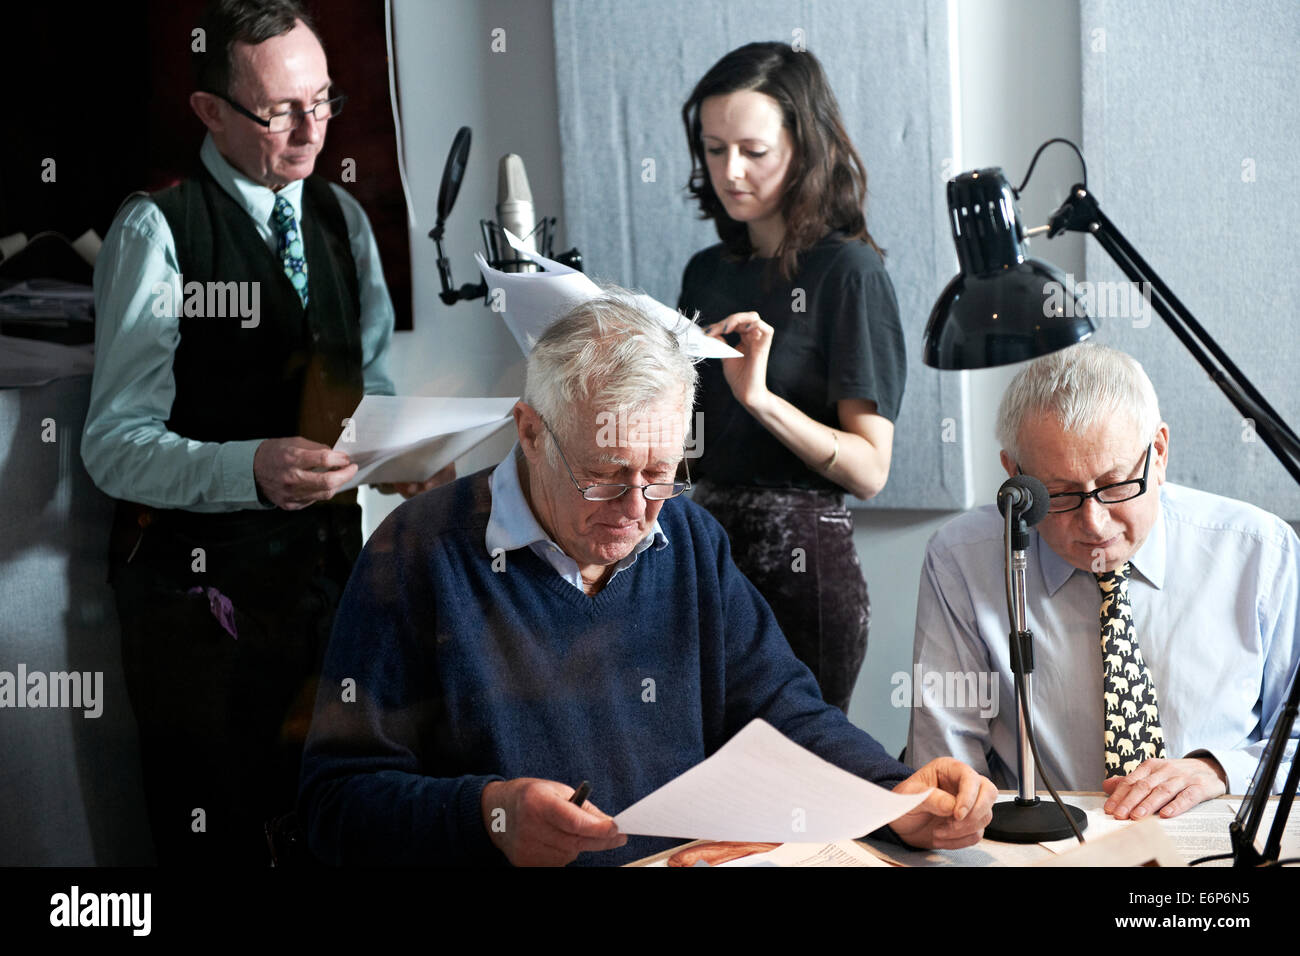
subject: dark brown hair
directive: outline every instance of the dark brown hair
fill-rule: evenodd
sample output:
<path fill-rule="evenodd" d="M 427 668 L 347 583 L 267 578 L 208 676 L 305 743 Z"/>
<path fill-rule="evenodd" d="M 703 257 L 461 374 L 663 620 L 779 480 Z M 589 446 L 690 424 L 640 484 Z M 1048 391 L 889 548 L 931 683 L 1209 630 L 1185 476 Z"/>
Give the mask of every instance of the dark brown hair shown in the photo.
<path fill-rule="evenodd" d="M 864 165 L 845 131 L 837 102 L 818 61 L 809 51 L 798 52 L 785 43 L 763 42 L 747 44 L 725 55 L 701 78 L 683 107 L 682 116 L 692 157 L 692 171 L 687 190 L 700 202 L 701 218 L 714 220 L 718 234 L 730 255 L 743 259 L 754 253 L 746 225 L 730 218 L 711 184 L 701 135 L 700 106 L 707 97 L 752 90 L 771 97 L 780 108 L 793 144 L 793 154 L 786 176 L 780 207 L 786 231 L 775 257 L 782 276 L 791 280 L 796 270 L 798 256 L 823 238 L 829 230 L 841 230 L 848 238 L 866 240 L 882 257 L 884 253 L 868 233 L 864 213 L 867 183 Z"/>
<path fill-rule="evenodd" d="M 204 51 L 194 51 L 192 58 L 197 89 L 228 96 L 231 77 L 231 48 L 236 41 L 254 45 L 290 32 L 300 20 L 321 40 L 310 16 L 296 0 L 213 0 L 206 9 L 198 25 L 203 31 Z"/>

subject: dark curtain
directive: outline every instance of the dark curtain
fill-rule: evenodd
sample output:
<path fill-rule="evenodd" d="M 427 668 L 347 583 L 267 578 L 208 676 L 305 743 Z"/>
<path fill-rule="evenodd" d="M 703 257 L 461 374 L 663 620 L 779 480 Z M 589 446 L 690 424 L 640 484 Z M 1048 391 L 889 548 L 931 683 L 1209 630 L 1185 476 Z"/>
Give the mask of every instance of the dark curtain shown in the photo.
<path fill-rule="evenodd" d="M 0 233 L 58 231 L 72 239 L 89 227 L 104 236 L 121 201 L 133 190 L 156 190 L 183 178 L 194 168 L 204 129 L 187 102 L 193 85 L 190 57 L 191 35 L 205 0 L 139 0 L 107 4 L 17 3 L 6 5 L 0 37 L 0 74 L 5 92 L 5 112 L 0 124 Z M 324 44 L 335 84 L 350 97 L 345 114 L 331 124 L 315 170 L 357 197 L 373 223 L 400 330 L 412 328 L 409 235 L 397 164 L 397 149 L 389 93 L 383 2 L 376 0 L 356 2 L 307 4 Z M 344 159 L 355 160 L 355 182 L 343 181 Z M 48 158 L 54 160 L 54 182 L 42 181 Z"/>

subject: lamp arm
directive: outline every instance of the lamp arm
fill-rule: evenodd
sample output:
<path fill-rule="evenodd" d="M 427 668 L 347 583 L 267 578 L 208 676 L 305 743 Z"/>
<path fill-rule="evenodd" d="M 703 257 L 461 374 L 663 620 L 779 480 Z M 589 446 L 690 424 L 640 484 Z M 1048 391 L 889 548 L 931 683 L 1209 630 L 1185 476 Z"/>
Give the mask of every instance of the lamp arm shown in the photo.
<path fill-rule="evenodd" d="M 1296 482 L 1300 485 L 1300 438 L 1260 393 L 1102 211 L 1094 196 L 1081 185 L 1075 185 L 1065 201 L 1049 219 L 1049 238 L 1066 231 L 1090 233 L 1130 280 L 1150 290 L 1149 302 L 1171 330 L 1238 411 L 1255 422 L 1255 430 Z"/>

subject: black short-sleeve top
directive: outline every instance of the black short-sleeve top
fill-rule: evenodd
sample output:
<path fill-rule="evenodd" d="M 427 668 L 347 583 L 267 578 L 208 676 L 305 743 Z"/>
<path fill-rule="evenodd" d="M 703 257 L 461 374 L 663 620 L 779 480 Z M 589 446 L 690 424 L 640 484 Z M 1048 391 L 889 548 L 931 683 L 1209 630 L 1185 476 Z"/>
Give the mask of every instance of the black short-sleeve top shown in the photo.
<path fill-rule="evenodd" d="M 895 293 L 880 255 L 867 243 L 832 233 L 801 255 L 794 280 L 786 280 L 762 257 L 739 261 L 726 258 L 721 243 L 703 250 L 692 258 L 685 269 L 678 306 L 688 317 L 698 312 L 700 325 L 716 322 L 735 312 L 756 311 L 774 330 L 767 375 L 767 387 L 817 421 L 839 429 L 836 403 L 843 398 L 875 401 L 878 415 L 896 421 L 906 380 L 905 348 Z M 721 483 L 783 488 L 842 489 L 808 467 L 746 411 L 732 395 L 717 358 L 702 362 L 696 428 L 702 456 L 691 464 L 692 474 Z"/>

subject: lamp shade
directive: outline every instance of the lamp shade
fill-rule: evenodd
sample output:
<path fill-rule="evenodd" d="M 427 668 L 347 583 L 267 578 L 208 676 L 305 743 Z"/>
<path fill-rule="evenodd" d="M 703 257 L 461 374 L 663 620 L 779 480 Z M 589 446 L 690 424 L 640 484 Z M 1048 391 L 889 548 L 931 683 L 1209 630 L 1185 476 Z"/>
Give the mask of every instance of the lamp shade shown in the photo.
<path fill-rule="evenodd" d="M 923 359 L 927 365 L 942 369 L 978 369 L 1020 362 L 1072 345 L 1089 337 L 1097 328 L 1076 296 L 1071 281 L 1053 265 L 1026 256 L 1013 192 L 1000 168 L 994 167 L 962 174 L 948 183 L 948 206 L 961 272 L 946 286 L 932 310 L 926 327 Z"/>

